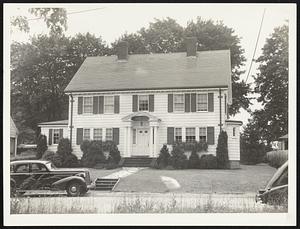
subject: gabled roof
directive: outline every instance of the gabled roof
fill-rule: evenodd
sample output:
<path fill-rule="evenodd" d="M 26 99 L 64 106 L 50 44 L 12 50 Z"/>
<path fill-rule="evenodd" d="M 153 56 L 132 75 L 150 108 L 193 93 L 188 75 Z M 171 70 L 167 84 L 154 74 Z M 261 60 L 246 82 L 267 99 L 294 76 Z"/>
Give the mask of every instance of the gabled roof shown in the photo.
<path fill-rule="evenodd" d="M 44 122 L 38 124 L 39 126 L 44 125 L 55 125 L 53 126 L 62 125 L 68 125 L 68 120 L 60 120 L 56 121 Z"/>
<path fill-rule="evenodd" d="M 197 57 L 187 57 L 185 52 L 178 53 L 156 54 L 143 54 L 129 55 L 128 61 L 117 61 L 117 56 L 87 57 L 66 88 L 64 92 L 79 92 L 129 90 L 161 89 L 190 88 L 207 88 L 230 87 L 228 91 L 231 91 L 231 73 L 230 50 L 218 50 L 214 51 L 205 51 L 197 52 Z M 228 99 L 231 100 L 231 92 Z"/>

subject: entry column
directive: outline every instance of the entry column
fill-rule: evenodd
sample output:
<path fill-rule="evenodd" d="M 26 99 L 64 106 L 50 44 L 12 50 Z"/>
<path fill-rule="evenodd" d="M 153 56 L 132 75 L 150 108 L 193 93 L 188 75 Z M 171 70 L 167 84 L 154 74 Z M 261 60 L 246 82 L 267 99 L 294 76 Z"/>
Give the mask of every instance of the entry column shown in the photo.
<path fill-rule="evenodd" d="M 150 147 L 150 151 L 149 155 L 150 157 L 154 157 L 153 146 L 153 137 L 154 127 L 152 126 L 150 126 L 150 136 L 149 134 L 150 138 L 149 141 Z"/>

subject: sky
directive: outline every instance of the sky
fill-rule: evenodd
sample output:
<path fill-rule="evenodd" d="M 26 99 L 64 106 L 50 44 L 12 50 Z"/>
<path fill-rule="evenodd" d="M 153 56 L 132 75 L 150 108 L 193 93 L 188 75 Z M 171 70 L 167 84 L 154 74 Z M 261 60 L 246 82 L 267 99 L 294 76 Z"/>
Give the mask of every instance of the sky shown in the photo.
<path fill-rule="evenodd" d="M 126 32 L 131 33 L 135 32 L 143 27 L 148 27 L 149 23 L 154 21 L 155 18 L 160 19 L 170 17 L 176 20 L 180 25 L 185 27 L 188 21 L 195 20 L 199 17 L 216 21 L 220 20 L 227 26 L 234 29 L 235 33 L 241 40 L 240 44 L 245 51 L 244 55 L 247 60 L 242 68 L 247 72 L 240 77 L 245 80 L 248 73 L 264 9 L 266 10 L 258 43 L 256 52 L 254 59 L 258 58 L 262 52 L 261 50 L 264 45 L 266 40 L 273 31 L 275 27 L 289 23 L 285 20 L 295 20 L 291 4 L 54 4 L 42 5 L 34 4 L 30 5 L 26 4 L 15 4 L 8 6 L 7 11 L 9 16 L 16 16 L 23 15 L 30 19 L 36 19 L 36 17 L 28 13 L 28 8 L 33 7 L 62 7 L 66 8 L 68 15 L 67 23 L 68 27 L 66 34 L 71 36 L 77 33 L 84 33 L 89 32 L 101 37 L 108 44 L 114 41 Z M 30 31 L 28 34 L 14 30 L 10 35 L 13 41 L 24 42 L 28 41 L 30 36 L 41 33 L 47 33 L 48 29 L 42 19 L 36 20 L 29 20 Z M 246 124 L 251 115 L 243 109 L 236 116 L 231 119 L 240 120 Z M 247 83 L 251 83 L 254 81 L 252 77 L 257 71 L 257 65 L 254 61 Z M 261 106 L 254 100 L 250 110 L 259 109 Z"/>

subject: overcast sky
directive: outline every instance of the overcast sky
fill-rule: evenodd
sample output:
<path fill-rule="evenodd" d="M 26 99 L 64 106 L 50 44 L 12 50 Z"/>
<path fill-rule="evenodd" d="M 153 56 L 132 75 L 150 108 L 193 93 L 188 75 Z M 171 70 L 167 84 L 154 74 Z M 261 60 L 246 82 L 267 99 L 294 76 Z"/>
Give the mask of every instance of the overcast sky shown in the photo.
<path fill-rule="evenodd" d="M 282 25 L 288 20 L 294 20 L 291 5 L 283 4 L 66 4 L 50 4 L 45 7 L 63 7 L 67 9 L 68 17 L 68 26 L 67 35 L 73 35 L 77 33 L 84 33 L 89 32 L 101 37 L 109 44 L 126 32 L 130 33 L 135 32 L 143 27 L 148 27 L 149 23 L 154 21 L 154 18 L 162 19 L 168 17 L 174 18 L 181 26 L 186 26 L 187 22 L 195 19 L 199 16 L 205 19 L 222 20 L 226 26 L 233 28 L 235 32 L 241 39 L 241 45 L 245 51 L 244 55 L 247 60 L 244 67 L 247 73 L 253 53 L 260 24 L 264 9 L 266 10 L 261 33 L 259 40 L 256 54 L 254 59 L 259 56 L 266 39 L 272 32 L 275 27 Z M 30 20 L 30 34 L 14 31 L 11 35 L 12 40 L 24 42 L 28 40 L 31 35 L 42 33 L 47 33 L 47 29 L 43 20 Z M 15 16 L 20 15 L 26 16 L 31 19 L 35 19 L 36 17 L 28 13 L 29 4 L 14 4 L 9 7 L 9 15 Z M 245 110 L 233 118 L 238 119 L 246 123 L 250 116 Z M 257 65 L 253 63 L 251 73 L 253 75 L 256 71 Z M 253 82 L 252 77 L 249 77 L 248 82 Z M 256 103 L 251 109 L 259 107 Z M 241 79 L 245 79 L 247 74 L 244 74 Z M 36 4 L 30 6 L 42 7 Z M 92 11 L 80 12 L 78 11 L 90 10 Z"/>

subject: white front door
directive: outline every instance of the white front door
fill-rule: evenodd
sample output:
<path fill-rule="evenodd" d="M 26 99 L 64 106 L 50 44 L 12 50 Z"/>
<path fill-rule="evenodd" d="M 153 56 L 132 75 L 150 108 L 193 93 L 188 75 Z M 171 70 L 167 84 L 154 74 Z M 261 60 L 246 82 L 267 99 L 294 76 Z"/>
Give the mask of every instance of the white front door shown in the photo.
<path fill-rule="evenodd" d="M 149 156 L 149 144 L 150 132 L 149 134 L 150 129 L 148 128 L 135 128 L 137 129 L 133 129 L 133 139 L 132 156 Z"/>

